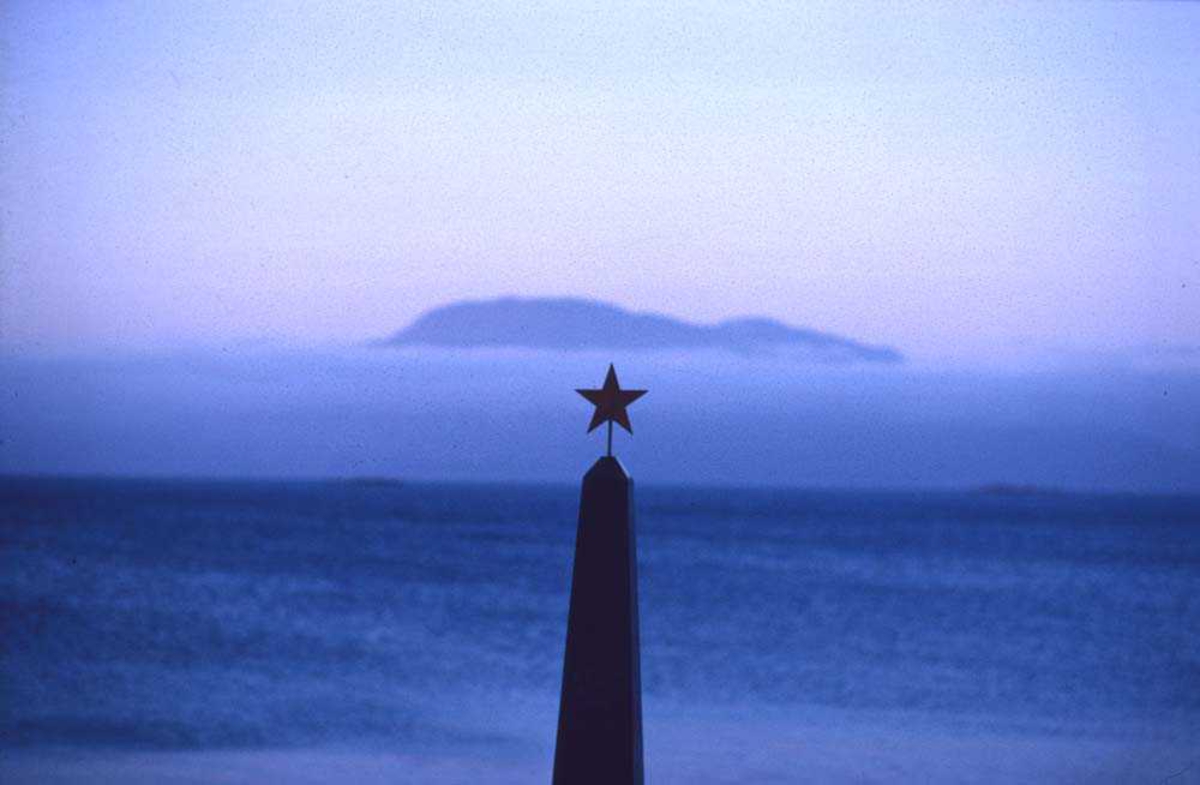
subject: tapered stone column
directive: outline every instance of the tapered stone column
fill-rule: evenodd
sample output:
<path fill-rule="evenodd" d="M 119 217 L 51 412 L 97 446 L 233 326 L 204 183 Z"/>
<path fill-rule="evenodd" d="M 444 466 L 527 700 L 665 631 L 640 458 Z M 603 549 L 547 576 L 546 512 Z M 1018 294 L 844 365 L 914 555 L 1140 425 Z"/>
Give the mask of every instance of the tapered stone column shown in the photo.
<path fill-rule="evenodd" d="M 643 778 L 637 580 L 633 498 L 633 482 L 615 457 L 600 457 L 583 479 L 570 601 L 553 778 L 554 785 L 578 785 L 588 783 L 608 785 L 642 784 Z"/>

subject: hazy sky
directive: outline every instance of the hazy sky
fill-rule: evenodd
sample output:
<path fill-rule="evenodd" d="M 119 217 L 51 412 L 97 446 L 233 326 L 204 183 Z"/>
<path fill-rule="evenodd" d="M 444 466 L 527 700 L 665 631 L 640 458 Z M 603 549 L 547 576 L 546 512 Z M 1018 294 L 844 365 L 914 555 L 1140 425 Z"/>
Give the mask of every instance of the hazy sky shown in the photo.
<path fill-rule="evenodd" d="M 0 348 L 16 351 L 94 351 L 280 339 L 354 341 L 387 333 L 442 301 L 513 293 L 585 295 L 704 321 L 753 312 L 886 344 L 926 357 L 1000 356 L 1025 349 L 1104 351 L 1147 344 L 1200 342 L 1200 4 L 1145 3 L 884 5 L 539 3 L 319 4 L 10 2 L 3 3 L 3 216 L 0 267 Z"/>

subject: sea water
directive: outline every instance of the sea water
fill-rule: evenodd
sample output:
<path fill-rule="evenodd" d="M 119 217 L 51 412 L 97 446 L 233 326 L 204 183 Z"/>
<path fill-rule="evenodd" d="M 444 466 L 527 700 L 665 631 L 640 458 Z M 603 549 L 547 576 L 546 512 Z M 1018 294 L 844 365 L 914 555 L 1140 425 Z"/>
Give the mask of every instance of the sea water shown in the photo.
<path fill-rule="evenodd" d="M 552 759 L 578 497 L 577 487 L 353 482 L 277 482 L 55 479 L 0 477 L 0 780 L 11 782 L 549 782 Z M 637 487 L 645 767 L 648 782 L 1200 782 L 1200 498 L 1108 495 L 800 491 Z"/>

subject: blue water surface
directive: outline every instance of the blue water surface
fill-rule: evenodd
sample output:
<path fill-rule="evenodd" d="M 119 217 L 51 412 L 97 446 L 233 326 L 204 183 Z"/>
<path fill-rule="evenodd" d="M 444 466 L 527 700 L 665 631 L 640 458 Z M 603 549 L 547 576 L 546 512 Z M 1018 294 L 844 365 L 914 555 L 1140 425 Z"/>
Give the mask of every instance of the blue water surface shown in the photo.
<path fill-rule="evenodd" d="M 73 764 L 59 779 L 85 779 L 92 757 L 188 754 L 331 750 L 392 761 L 419 782 L 431 761 L 471 764 L 438 780 L 512 781 L 549 777 L 579 490 L 563 486 L 10 478 L 0 479 L 0 756 L 28 779 L 31 763 L 71 751 Z M 646 770 L 657 781 L 804 781 L 806 770 L 831 778 L 887 780 L 940 772 L 911 762 L 957 759 L 970 772 L 998 749 L 1030 750 L 1030 772 L 1091 762 L 1093 774 L 1144 763 L 1133 751 L 1167 750 L 1162 777 L 1188 765 L 1200 733 L 1200 498 L 1104 495 L 998 495 L 637 487 Z"/>

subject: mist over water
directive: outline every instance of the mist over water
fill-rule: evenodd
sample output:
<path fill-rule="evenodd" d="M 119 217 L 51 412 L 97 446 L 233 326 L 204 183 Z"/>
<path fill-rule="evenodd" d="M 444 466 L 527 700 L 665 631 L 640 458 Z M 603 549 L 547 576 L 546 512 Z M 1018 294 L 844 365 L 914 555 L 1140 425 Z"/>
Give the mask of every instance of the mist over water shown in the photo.
<path fill-rule="evenodd" d="M 645 481 L 738 485 L 961 488 L 997 482 L 1082 490 L 1187 491 L 1200 489 L 1200 373 L 1185 366 L 1144 369 L 1100 367 L 1013 370 L 788 363 L 756 355 L 717 354 L 395 350 L 364 348 L 308 351 L 248 350 L 134 357 L 41 359 L 10 357 L 0 360 L 5 395 L 0 410 L 0 472 L 222 477 L 338 477 L 372 475 L 421 479 L 573 481 L 603 448 L 600 435 L 584 436 L 588 407 L 571 389 L 597 385 L 609 360 L 615 359 L 623 383 L 651 390 L 632 412 L 636 437 L 618 434 L 617 450 Z"/>

